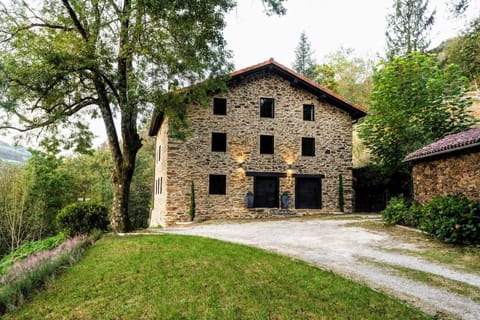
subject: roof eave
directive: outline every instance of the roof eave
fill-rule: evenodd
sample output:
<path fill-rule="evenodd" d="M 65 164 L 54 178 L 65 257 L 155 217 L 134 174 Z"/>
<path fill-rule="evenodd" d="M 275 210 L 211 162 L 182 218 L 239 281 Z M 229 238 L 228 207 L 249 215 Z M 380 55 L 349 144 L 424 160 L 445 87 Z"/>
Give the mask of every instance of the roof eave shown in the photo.
<path fill-rule="evenodd" d="M 418 156 L 407 159 L 408 155 L 402 162 L 406 163 L 409 162 L 415 162 L 429 158 L 443 155 L 460 151 L 463 151 L 472 148 L 480 147 L 480 141 L 475 143 L 461 146 L 454 148 L 444 150 L 436 152 Z"/>

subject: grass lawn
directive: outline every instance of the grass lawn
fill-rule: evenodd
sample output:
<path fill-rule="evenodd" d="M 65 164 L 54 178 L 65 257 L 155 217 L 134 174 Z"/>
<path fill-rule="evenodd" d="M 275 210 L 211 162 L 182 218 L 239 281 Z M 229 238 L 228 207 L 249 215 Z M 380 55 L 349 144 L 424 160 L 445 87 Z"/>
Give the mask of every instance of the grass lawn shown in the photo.
<path fill-rule="evenodd" d="M 254 248 L 199 237 L 172 235 L 117 237 L 107 236 L 88 249 L 78 264 L 66 270 L 42 292 L 35 296 L 15 313 L 6 315 L 6 319 L 207 319 L 429 319 L 426 315 L 401 303 L 397 300 L 329 272 L 324 271 L 300 261 Z"/>

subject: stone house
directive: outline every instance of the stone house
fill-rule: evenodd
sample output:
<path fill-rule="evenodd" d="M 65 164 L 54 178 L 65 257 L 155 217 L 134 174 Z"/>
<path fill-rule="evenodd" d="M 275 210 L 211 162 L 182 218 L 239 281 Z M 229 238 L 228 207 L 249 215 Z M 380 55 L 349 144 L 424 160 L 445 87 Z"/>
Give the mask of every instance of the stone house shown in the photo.
<path fill-rule="evenodd" d="M 424 147 L 406 156 L 403 162 L 412 162 L 412 172 L 414 199 L 421 204 L 425 204 L 435 195 L 463 194 L 469 198 L 480 201 L 480 128 L 476 128 L 456 134 L 453 134 Z"/>
<path fill-rule="evenodd" d="M 154 200 L 150 221 L 151 226 L 170 226 L 190 220 L 191 186 L 194 181 L 195 209 L 195 219 L 259 218 L 280 214 L 312 214 L 338 212 L 339 174 L 343 177 L 345 212 L 352 212 L 352 121 L 366 115 L 365 110 L 271 59 L 258 64 L 232 73 L 227 93 L 212 96 L 210 107 L 188 106 L 188 115 L 192 134 L 184 141 L 176 141 L 168 137 L 169 120 L 160 111 L 153 115 L 149 131 L 150 136 L 156 136 Z M 280 210 L 280 196 L 286 191 L 289 195 L 289 210 Z M 253 207 L 247 208 L 245 199 L 247 192 L 253 192 Z"/>

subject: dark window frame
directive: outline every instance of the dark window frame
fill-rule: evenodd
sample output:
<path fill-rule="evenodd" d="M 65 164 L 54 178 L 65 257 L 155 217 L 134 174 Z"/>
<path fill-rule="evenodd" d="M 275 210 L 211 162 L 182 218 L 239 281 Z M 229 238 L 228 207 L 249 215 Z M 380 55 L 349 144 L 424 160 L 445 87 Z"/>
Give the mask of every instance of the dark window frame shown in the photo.
<path fill-rule="evenodd" d="M 259 148 L 260 155 L 261 154 L 271 154 L 273 155 L 275 151 L 275 139 L 273 135 L 260 135 Z M 271 138 L 271 141 L 267 141 L 270 140 Z"/>
<path fill-rule="evenodd" d="M 227 115 L 227 99 L 225 98 L 214 98 L 213 101 L 213 114 L 216 115 Z"/>
<path fill-rule="evenodd" d="M 226 152 L 227 150 L 227 135 L 226 133 L 218 132 L 212 132 L 211 137 L 211 151 L 214 152 Z"/>
<path fill-rule="evenodd" d="M 263 118 L 274 118 L 275 116 L 275 99 L 273 98 L 269 98 L 261 97 L 260 100 L 260 117 Z M 271 101 L 271 105 L 267 105 L 266 103 Z"/>
<path fill-rule="evenodd" d="M 315 138 L 311 137 L 302 137 L 302 141 L 301 152 L 302 156 L 307 157 L 314 157 L 316 153 L 315 146 Z"/>
<path fill-rule="evenodd" d="M 226 175 L 216 174 L 209 174 L 209 195 L 226 195 Z"/>
<path fill-rule="evenodd" d="M 303 120 L 306 121 L 315 121 L 315 106 L 312 104 L 304 104 L 303 107 Z M 306 110 L 306 109 L 310 109 L 308 113 Z"/>

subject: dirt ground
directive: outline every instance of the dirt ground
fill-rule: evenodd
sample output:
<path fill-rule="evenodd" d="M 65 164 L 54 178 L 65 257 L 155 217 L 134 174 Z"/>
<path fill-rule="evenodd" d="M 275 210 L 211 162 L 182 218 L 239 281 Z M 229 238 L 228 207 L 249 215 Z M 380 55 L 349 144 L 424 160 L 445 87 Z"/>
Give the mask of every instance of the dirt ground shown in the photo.
<path fill-rule="evenodd" d="M 379 216 L 367 216 L 338 216 L 327 218 L 299 218 L 265 221 L 199 223 L 160 231 L 162 232 L 203 236 L 258 247 L 301 259 L 360 282 L 399 298 L 433 315 L 438 319 L 480 319 L 480 303 L 476 296 L 471 294 L 480 292 L 480 269 L 468 272 L 460 270 L 449 264 L 442 264 L 424 258 L 414 253 L 423 251 L 429 245 L 417 239 L 413 240 L 398 235 L 412 231 L 397 229 L 393 233 L 380 229 L 363 227 L 361 223 L 378 222 Z M 456 291 L 448 287 L 453 283 L 457 287 Z M 440 283 L 428 279 L 442 279 Z"/>

